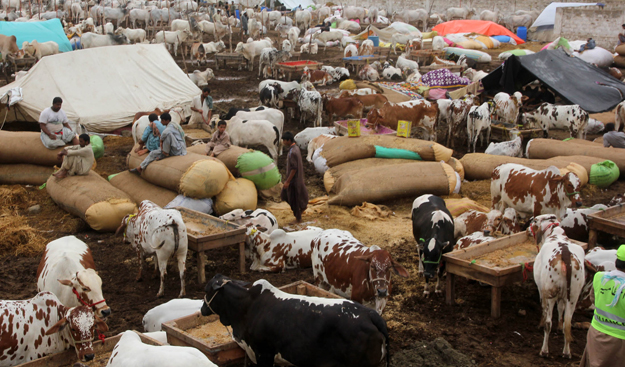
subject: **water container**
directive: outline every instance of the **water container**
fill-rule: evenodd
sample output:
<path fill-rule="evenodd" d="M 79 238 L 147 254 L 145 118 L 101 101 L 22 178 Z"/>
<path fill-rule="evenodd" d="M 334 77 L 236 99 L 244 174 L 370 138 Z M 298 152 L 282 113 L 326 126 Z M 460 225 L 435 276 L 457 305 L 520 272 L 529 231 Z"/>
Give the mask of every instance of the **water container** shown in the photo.
<path fill-rule="evenodd" d="M 240 12 L 237 8 L 237 10 L 235 10 L 235 17 L 238 19 L 240 19 Z"/>
<path fill-rule="evenodd" d="M 517 36 L 523 40 L 523 41 L 527 41 L 527 28 L 523 26 L 522 27 L 518 27 L 517 32 Z"/>
<path fill-rule="evenodd" d="M 373 41 L 374 47 L 379 47 L 379 37 L 377 36 L 369 36 L 368 39 L 372 41 Z"/>

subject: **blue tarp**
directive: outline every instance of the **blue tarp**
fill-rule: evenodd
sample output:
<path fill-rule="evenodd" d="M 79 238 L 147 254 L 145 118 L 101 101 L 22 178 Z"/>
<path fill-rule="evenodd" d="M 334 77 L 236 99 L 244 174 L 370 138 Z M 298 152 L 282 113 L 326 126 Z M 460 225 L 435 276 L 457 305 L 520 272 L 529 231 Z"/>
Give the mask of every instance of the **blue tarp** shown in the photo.
<path fill-rule="evenodd" d="M 60 52 L 72 51 L 72 47 L 67 37 L 64 32 L 62 25 L 59 19 L 53 19 L 48 21 L 28 22 L 0 22 L 0 34 L 8 36 L 15 35 L 17 40 L 17 46 L 21 49 L 24 41 L 32 42 L 34 40 L 41 42 L 53 41 L 58 44 Z"/>

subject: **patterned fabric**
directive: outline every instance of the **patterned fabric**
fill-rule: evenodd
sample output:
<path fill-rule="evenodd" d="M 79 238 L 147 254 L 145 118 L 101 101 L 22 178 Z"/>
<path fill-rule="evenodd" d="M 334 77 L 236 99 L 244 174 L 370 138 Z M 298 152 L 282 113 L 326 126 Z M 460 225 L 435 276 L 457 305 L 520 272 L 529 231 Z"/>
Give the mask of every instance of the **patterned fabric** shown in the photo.
<path fill-rule="evenodd" d="M 457 76 L 447 69 L 444 68 L 431 71 L 423 75 L 420 81 L 432 88 L 442 88 L 447 89 L 454 88 L 458 88 L 471 84 L 469 79 Z"/>
<path fill-rule="evenodd" d="M 421 95 L 424 91 L 424 86 L 426 91 L 429 88 L 421 83 L 411 83 L 407 82 L 401 83 L 395 83 L 379 82 L 377 84 L 388 89 L 390 89 L 408 96 L 413 100 L 423 99 L 422 95 Z"/>

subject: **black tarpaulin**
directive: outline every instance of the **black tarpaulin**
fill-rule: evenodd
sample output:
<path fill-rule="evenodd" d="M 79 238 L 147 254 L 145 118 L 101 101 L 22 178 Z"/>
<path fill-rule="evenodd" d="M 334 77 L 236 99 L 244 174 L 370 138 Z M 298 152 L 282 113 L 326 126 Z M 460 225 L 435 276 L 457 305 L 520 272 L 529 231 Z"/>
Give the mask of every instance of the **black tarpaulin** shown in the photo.
<path fill-rule="evenodd" d="M 503 91 L 509 94 L 519 91 L 521 87 L 537 79 L 541 81 L 562 98 L 570 103 L 579 105 L 589 113 L 596 113 L 610 111 L 625 98 L 625 84 L 595 66 L 575 57 L 568 56 L 564 51 L 560 50 L 546 50 L 533 54 L 519 57 L 512 56 L 501 66 L 482 79 L 485 90 L 489 92 Z"/>

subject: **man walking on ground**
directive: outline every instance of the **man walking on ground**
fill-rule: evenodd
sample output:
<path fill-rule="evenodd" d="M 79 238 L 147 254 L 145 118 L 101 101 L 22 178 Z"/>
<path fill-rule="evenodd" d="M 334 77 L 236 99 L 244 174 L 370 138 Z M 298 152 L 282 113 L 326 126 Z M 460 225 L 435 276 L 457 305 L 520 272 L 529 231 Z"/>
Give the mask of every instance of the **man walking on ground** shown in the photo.
<path fill-rule="evenodd" d="M 183 156 L 187 154 L 185 141 L 179 131 L 171 121 L 171 117 L 169 113 L 163 113 L 161 116 L 161 123 L 166 127 L 161 135 L 160 148 L 151 152 L 140 165 L 140 166 L 129 171 L 133 173 L 140 174 L 146 169 L 148 165 L 154 161 L 163 159 L 172 156 Z"/>
<path fill-rule="evenodd" d="M 294 142 L 294 135 L 290 132 L 285 132 L 282 136 L 282 143 L 288 150 L 286 174 L 287 178 L 284 184 L 281 194 L 281 198 L 289 204 L 298 223 L 300 223 L 302 214 L 307 207 L 308 201 L 308 193 L 304 179 L 304 170 L 301 153 L 299 148 Z"/>

